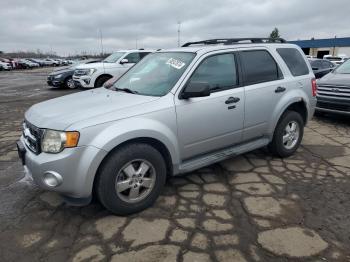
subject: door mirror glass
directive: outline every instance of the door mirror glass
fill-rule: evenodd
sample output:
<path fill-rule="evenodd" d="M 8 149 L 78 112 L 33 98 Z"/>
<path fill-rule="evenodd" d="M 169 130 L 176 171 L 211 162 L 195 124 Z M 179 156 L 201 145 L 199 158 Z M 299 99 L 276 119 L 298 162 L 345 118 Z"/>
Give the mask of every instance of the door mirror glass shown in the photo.
<path fill-rule="evenodd" d="M 210 87 L 208 82 L 201 82 L 191 81 L 186 87 L 184 91 L 181 96 L 182 99 L 187 99 L 197 97 L 203 97 L 210 96 Z"/>
<path fill-rule="evenodd" d="M 121 60 L 120 63 L 121 64 L 129 63 L 129 60 L 125 58 Z"/>

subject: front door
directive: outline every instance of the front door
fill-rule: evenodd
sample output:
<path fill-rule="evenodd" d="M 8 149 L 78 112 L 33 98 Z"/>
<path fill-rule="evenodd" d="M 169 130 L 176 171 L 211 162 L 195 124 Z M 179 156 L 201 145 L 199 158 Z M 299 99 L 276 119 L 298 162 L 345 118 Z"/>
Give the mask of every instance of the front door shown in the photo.
<path fill-rule="evenodd" d="M 175 99 L 178 130 L 178 140 L 180 141 L 181 155 L 182 161 L 196 156 L 214 151 L 240 142 L 242 138 L 242 132 L 244 120 L 244 89 L 239 85 L 235 54 L 233 53 L 225 53 L 221 54 L 210 55 L 202 59 L 202 60 L 187 82 L 196 82 L 209 84 L 211 92 L 210 96 L 204 97 L 185 99 Z"/>

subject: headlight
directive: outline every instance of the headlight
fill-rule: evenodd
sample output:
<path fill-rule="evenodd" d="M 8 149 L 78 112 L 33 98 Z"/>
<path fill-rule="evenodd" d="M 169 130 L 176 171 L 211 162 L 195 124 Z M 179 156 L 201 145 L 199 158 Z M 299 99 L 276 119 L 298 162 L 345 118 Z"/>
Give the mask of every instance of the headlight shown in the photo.
<path fill-rule="evenodd" d="M 92 68 L 90 69 L 85 69 L 79 70 L 79 74 L 82 75 L 92 75 L 95 71 L 96 73 L 96 69 Z"/>
<path fill-rule="evenodd" d="M 61 152 L 64 148 L 67 148 L 76 147 L 78 143 L 79 137 L 79 132 L 75 131 L 63 132 L 65 131 L 58 131 L 46 129 L 44 133 L 42 141 L 41 146 L 42 151 L 48 153 L 57 153 Z"/>
<path fill-rule="evenodd" d="M 57 74 L 59 75 L 55 75 L 54 78 L 61 78 L 62 76 L 62 74 Z"/>

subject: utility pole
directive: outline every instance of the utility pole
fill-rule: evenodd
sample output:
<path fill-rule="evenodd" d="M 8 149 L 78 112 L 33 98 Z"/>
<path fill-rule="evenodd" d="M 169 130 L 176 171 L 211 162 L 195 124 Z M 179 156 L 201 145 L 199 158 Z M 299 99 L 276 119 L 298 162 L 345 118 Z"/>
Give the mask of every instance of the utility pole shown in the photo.
<path fill-rule="evenodd" d="M 181 21 L 178 21 L 177 25 L 178 23 L 178 31 L 177 29 L 178 37 L 178 47 L 180 47 L 180 33 L 181 25 Z"/>
<path fill-rule="evenodd" d="M 138 49 L 138 38 L 136 36 L 135 43 L 136 49 Z"/>
<path fill-rule="evenodd" d="M 102 32 L 100 28 L 99 27 L 100 41 L 101 53 L 102 57 L 104 53 L 103 47 Z"/>

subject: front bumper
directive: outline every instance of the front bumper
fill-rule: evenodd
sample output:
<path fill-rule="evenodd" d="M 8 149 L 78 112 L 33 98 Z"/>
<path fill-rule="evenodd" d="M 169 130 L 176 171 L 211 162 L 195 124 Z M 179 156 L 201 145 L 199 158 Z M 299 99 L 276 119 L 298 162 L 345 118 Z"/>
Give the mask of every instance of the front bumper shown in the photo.
<path fill-rule="evenodd" d="M 346 115 L 350 115 L 350 99 L 342 99 L 323 97 L 317 97 L 316 111 L 321 112 L 325 112 L 339 114 Z"/>
<path fill-rule="evenodd" d="M 56 87 L 60 87 L 64 85 L 64 81 L 59 79 L 49 79 L 48 77 L 47 82 L 47 84 L 50 86 Z"/>
<path fill-rule="evenodd" d="M 68 148 L 57 154 L 41 153 L 37 155 L 30 151 L 30 149 L 25 145 L 23 135 L 19 142 L 25 148 L 25 153 L 19 151 L 19 153 L 23 155 L 22 160 L 27 171 L 37 185 L 43 189 L 58 192 L 71 198 L 87 198 L 91 197 L 94 178 L 100 163 L 107 153 L 105 151 L 92 146 L 82 146 L 74 148 Z M 44 176 L 49 173 L 57 174 L 62 178 L 59 185 L 53 187 L 44 182 Z"/>
<path fill-rule="evenodd" d="M 91 76 L 79 76 L 73 75 L 73 79 L 76 86 L 86 88 L 94 88 L 94 79 L 91 78 Z"/>

